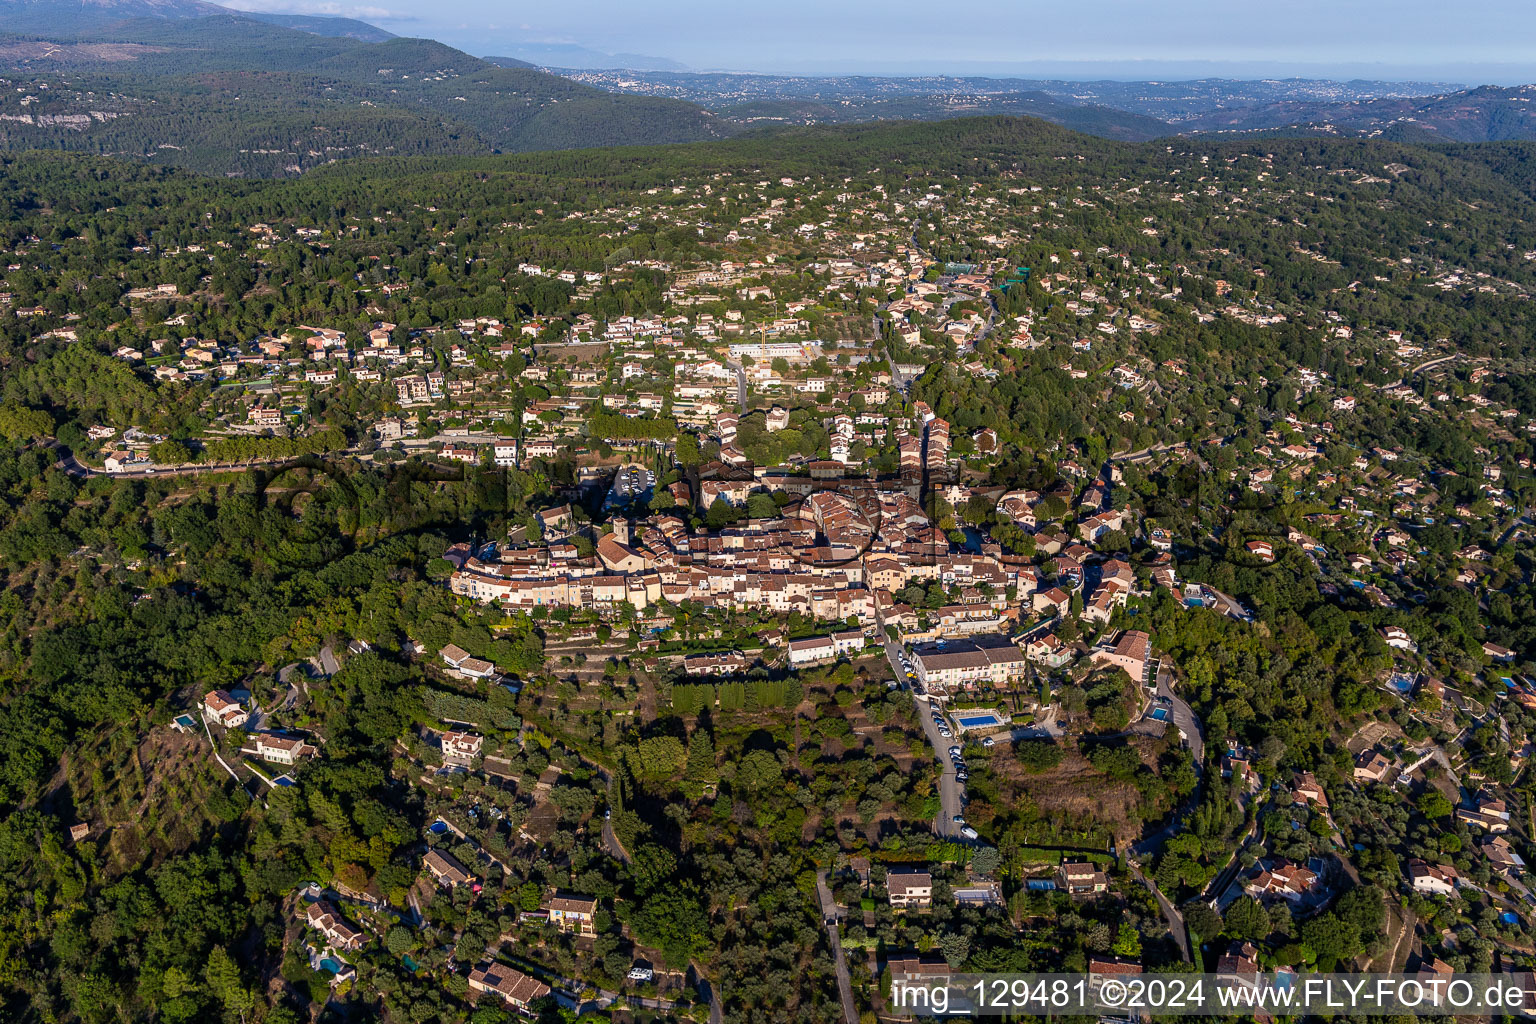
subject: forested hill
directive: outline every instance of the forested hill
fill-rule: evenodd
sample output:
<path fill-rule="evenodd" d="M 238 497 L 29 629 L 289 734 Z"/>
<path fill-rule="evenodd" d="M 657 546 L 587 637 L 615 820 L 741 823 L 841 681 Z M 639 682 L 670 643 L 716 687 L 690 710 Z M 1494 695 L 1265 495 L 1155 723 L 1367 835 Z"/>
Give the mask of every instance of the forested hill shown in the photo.
<path fill-rule="evenodd" d="M 337 36 L 375 42 L 391 38 L 392 34 L 371 24 L 345 17 L 301 15 L 238 11 L 202 0 L 0 0 L 0 27 L 15 33 L 34 33 L 53 38 L 78 35 L 95 38 L 127 20 L 146 18 L 165 21 L 203 18 L 213 16 L 239 17 L 276 24 L 323 36 Z"/>
<path fill-rule="evenodd" d="M 501 68 L 430 40 L 396 38 L 376 43 L 313 34 L 231 15 L 176 20 L 141 19 L 116 25 L 107 38 L 54 41 L 0 36 L 0 81 L 0 149 L 68 149 L 178 166 L 211 175 L 286 177 L 341 158 L 374 155 L 474 154 L 708 139 L 727 135 L 731 127 L 690 102 L 613 94 L 530 68 Z"/>

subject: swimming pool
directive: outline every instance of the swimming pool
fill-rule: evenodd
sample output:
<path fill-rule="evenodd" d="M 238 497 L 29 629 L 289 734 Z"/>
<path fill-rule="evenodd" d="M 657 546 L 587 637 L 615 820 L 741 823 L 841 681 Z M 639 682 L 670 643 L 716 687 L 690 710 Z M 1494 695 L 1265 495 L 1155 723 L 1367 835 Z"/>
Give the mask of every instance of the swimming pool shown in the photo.
<path fill-rule="evenodd" d="M 1415 679 L 1415 675 L 1400 673 L 1396 673 L 1389 679 L 1389 686 L 1401 694 L 1408 695 L 1412 690 Z"/>
<path fill-rule="evenodd" d="M 1167 721 L 1169 717 L 1168 709 L 1159 707 L 1153 710 L 1151 714 L 1152 718 L 1158 721 Z"/>
<path fill-rule="evenodd" d="M 1001 719 L 995 713 L 985 713 L 983 714 L 957 715 L 956 720 L 959 726 L 964 729 L 992 728 L 1003 724 Z"/>
<path fill-rule="evenodd" d="M 447 831 L 447 824 L 441 820 L 436 820 L 428 827 L 428 831 L 436 835 L 441 835 Z"/>
<path fill-rule="evenodd" d="M 1504 912 L 1500 917 L 1501 922 L 1507 924 L 1517 924 L 1520 918 L 1512 912 Z"/>
<path fill-rule="evenodd" d="M 1204 607 L 1205 603 L 1203 598 L 1195 597 L 1185 598 L 1185 606 L 1193 608 Z"/>
<path fill-rule="evenodd" d="M 320 968 L 333 974 L 340 973 L 342 966 L 336 959 L 329 957 L 324 957 L 319 962 Z"/>

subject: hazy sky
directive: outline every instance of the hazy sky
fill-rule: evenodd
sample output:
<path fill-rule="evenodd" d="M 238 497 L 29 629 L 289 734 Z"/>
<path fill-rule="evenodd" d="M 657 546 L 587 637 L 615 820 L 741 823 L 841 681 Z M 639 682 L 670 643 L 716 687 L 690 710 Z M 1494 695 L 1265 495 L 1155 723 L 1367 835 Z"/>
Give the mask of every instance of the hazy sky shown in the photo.
<path fill-rule="evenodd" d="M 1043 68 L 1084 63 L 1140 61 L 1150 74 L 1117 77 L 1155 77 L 1160 69 L 1211 63 L 1263 75 L 1292 68 L 1337 78 L 1376 70 L 1383 78 L 1456 72 L 1489 81 L 1536 81 L 1536 0 L 1009 0 L 937 3 L 928 0 L 567 0 L 550 4 L 491 0 L 230 0 L 231 7 L 355 16 L 400 34 L 435 38 L 478 55 L 491 55 L 517 41 L 572 43 L 607 52 L 639 53 L 678 60 L 696 69 L 958 71 L 1018 64 Z"/>

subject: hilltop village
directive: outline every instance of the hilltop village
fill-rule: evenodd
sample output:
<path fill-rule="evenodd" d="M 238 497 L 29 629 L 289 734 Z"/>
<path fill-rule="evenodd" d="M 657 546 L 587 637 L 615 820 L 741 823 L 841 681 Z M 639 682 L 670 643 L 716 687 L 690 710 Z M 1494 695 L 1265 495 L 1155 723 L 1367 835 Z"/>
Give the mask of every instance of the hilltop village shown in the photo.
<path fill-rule="evenodd" d="M 53 977 L 17 967 L 18 985 L 78 1003 L 97 962 L 113 964 L 121 999 L 181 1020 L 262 1009 L 273 1022 L 367 1012 L 388 1020 L 866 1021 L 887 1013 L 891 979 L 977 971 L 1517 971 L 1533 963 L 1531 731 L 1536 722 L 1536 605 L 1530 556 L 1536 399 L 1528 350 L 1536 239 L 1480 169 L 1455 203 L 1425 181 L 1463 173 L 1442 153 L 1267 141 L 1123 150 L 1063 133 L 1001 153 L 990 128 L 936 126 L 887 149 L 630 164 L 575 154 L 561 173 L 468 166 L 362 184 L 343 174 L 280 184 L 78 178 L 55 208 L 21 192 L 56 172 L 20 162 L 0 239 L 6 577 L 4 670 L 20 681 L 6 713 L 0 868 L 47 874 L 8 914 L 57 914 Z M 123 886 L 188 893 L 165 932 Z"/>

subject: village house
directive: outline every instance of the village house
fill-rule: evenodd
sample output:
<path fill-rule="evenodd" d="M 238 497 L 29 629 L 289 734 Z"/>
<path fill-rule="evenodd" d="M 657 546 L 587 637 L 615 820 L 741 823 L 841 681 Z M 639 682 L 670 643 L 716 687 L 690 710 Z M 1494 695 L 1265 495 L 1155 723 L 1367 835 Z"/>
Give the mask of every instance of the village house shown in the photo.
<path fill-rule="evenodd" d="M 1389 760 L 1379 752 L 1373 749 L 1366 749 L 1356 759 L 1353 773 L 1355 780 L 1366 782 L 1380 782 L 1384 780 L 1390 770 L 1391 765 Z"/>
<path fill-rule="evenodd" d="M 1257 868 L 1243 883 L 1243 891 L 1258 900 L 1275 895 L 1293 903 L 1311 891 L 1318 881 L 1317 873 L 1308 868 L 1283 860 L 1277 860 L 1266 866 L 1261 863 Z"/>
<path fill-rule="evenodd" d="M 788 662 L 792 669 L 832 661 L 844 655 L 862 651 L 865 645 L 865 636 L 861 631 L 851 630 L 827 636 L 791 641 L 788 646 Z"/>
<path fill-rule="evenodd" d="M 1257 948 L 1250 942 L 1233 940 L 1225 952 L 1217 960 L 1216 967 L 1217 983 L 1222 985 L 1256 987 L 1258 983 L 1259 964 Z"/>
<path fill-rule="evenodd" d="M 252 425 L 265 429 L 274 429 L 281 426 L 283 422 L 283 415 L 279 408 L 265 406 L 255 406 L 250 410 L 249 419 Z"/>
<path fill-rule="evenodd" d="M 527 1010 L 532 1002 L 550 994 L 551 990 L 549 986 L 517 970 L 493 962 L 475 966 L 470 972 L 468 984 L 471 991 L 497 995 L 508 1004 L 520 1010 Z"/>
<path fill-rule="evenodd" d="M 1493 798 L 1485 794 L 1478 794 L 1472 807 L 1458 807 L 1455 812 L 1457 820 L 1471 827 L 1478 828 L 1493 834 L 1507 832 L 1510 827 L 1510 814 L 1504 801 Z"/>
<path fill-rule="evenodd" d="M 1025 647 L 1025 654 L 1028 659 L 1052 668 L 1059 668 L 1071 661 L 1073 654 L 1072 649 L 1063 644 L 1054 633 L 1047 633 L 1030 640 Z"/>
<path fill-rule="evenodd" d="M 598 901 L 594 898 L 568 894 L 557 893 L 549 900 L 549 919 L 560 931 L 571 932 L 584 936 L 594 935 L 593 921 Z"/>
<path fill-rule="evenodd" d="M 450 888 L 468 884 L 473 881 L 473 876 L 459 861 L 450 855 L 436 850 L 429 850 L 423 859 L 423 867 L 431 874 L 438 885 Z"/>
<path fill-rule="evenodd" d="M 690 655 L 684 658 L 684 673 L 691 676 L 729 676 L 744 673 L 748 666 L 748 660 L 741 651 L 732 651 L 723 653 Z"/>
<path fill-rule="evenodd" d="M 210 723 L 233 729 L 243 726 L 248 721 L 248 714 L 240 704 L 227 692 L 221 689 L 214 689 L 205 695 L 202 702 L 202 708 L 205 719 Z"/>
<path fill-rule="evenodd" d="M 1409 864 L 1409 875 L 1414 891 L 1424 894 L 1448 896 L 1454 894 L 1459 884 L 1459 876 L 1454 866 L 1447 864 L 1433 865 L 1419 859 L 1412 859 Z"/>
<path fill-rule="evenodd" d="M 1326 812 L 1329 806 L 1325 791 L 1312 772 L 1304 772 L 1295 777 L 1292 793 L 1294 801 L 1310 806 L 1314 806 Z"/>
<path fill-rule="evenodd" d="M 1070 595 L 1060 588 L 1054 587 L 1045 591 L 1034 593 L 1032 601 L 1032 611 L 1038 614 L 1048 613 L 1058 618 L 1065 618 L 1070 609 L 1071 599 Z"/>
<path fill-rule="evenodd" d="M 105 471 L 109 473 L 126 472 L 142 468 L 149 464 L 149 460 L 137 452 L 129 450 L 117 450 L 107 455 L 103 463 Z"/>
<path fill-rule="evenodd" d="M 1117 956 L 1101 955 L 1089 957 L 1087 967 L 1089 993 L 1095 997 L 1111 978 L 1140 975 L 1143 971 L 1142 966 L 1135 961 Z M 1122 1000 L 1114 999 L 1109 1001 L 1117 1004 Z"/>
<path fill-rule="evenodd" d="M 1146 674 L 1146 667 L 1150 652 L 1150 637 L 1147 633 L 1135 630 L 1124 630 L 1113 644 L 1102 644 L 1094 649 L 1090 656 L 1093 663 L 1122 668 L 1135 682 L 1141 682 Z"/>
<path fill-rule="evenodd" d="M 952 970 L 947 962 L 941 959 L 930 959 L 911 954 L 903 954 L 888 959 L 886 965 L 887 972 L 893 980 L 900 979 L 921 983 L 949 980 Z"/>
<path fill-rule="evenodd" d="M 359 949 L 364 943 L 366 937 L 364 933 L 350 925 L 330 902 L 322 899 L 308 906 L 305 913 L 306 923 L 324 935 L 331 946 L 340 951 L 351 951 Z"/>
<path fill-rule="evenodd" d="M 490 662 L 474 658 L 461 648 L 450 643 L 440 651 L 440 656 L 445 664 L 463 676 L 478 679 L 489 678 L 495 674 L 495 666 Z"/>
<path fill-rule="evenodd" d="M 483 744 L 483 738 L 476 734 L 460 731 L 447 731 L 439 738 L 444 765 L 467 767 L 480 755 Z"/>
<path fill-rule="evenodd" d="M 318 753 L 318 748 L 298 738 L 262 733 L 255 737 L 255 753 L 266 761 L 291 766 L 303 759 L 315 757 Z"/>
<path fill-rule="evenodd" d="M 1479 842 L 1479 848 L 1493 868 L 1512 876 L 1516 876 L 1525 869 L 1525 861 L 1514 849 L 1511 843 L 1504 836 L 1486 836 Z"/>
<path fill-rule="evenodd" d="M 1106 892 L 1109 886 L 1109 876 L 1095 863 L 1084 861 L 1069 861 L 1060 865 L 1057 874 L 1059 887 L 1072 896 L 1089 896 Z"/>
<path fill-rule="evenodd" d="M 894 869 L 887 873 L 886 887 L 890 904 L 893 908 L 931 907 L 933 882 L 929 872 L 920 870 Z"/>

